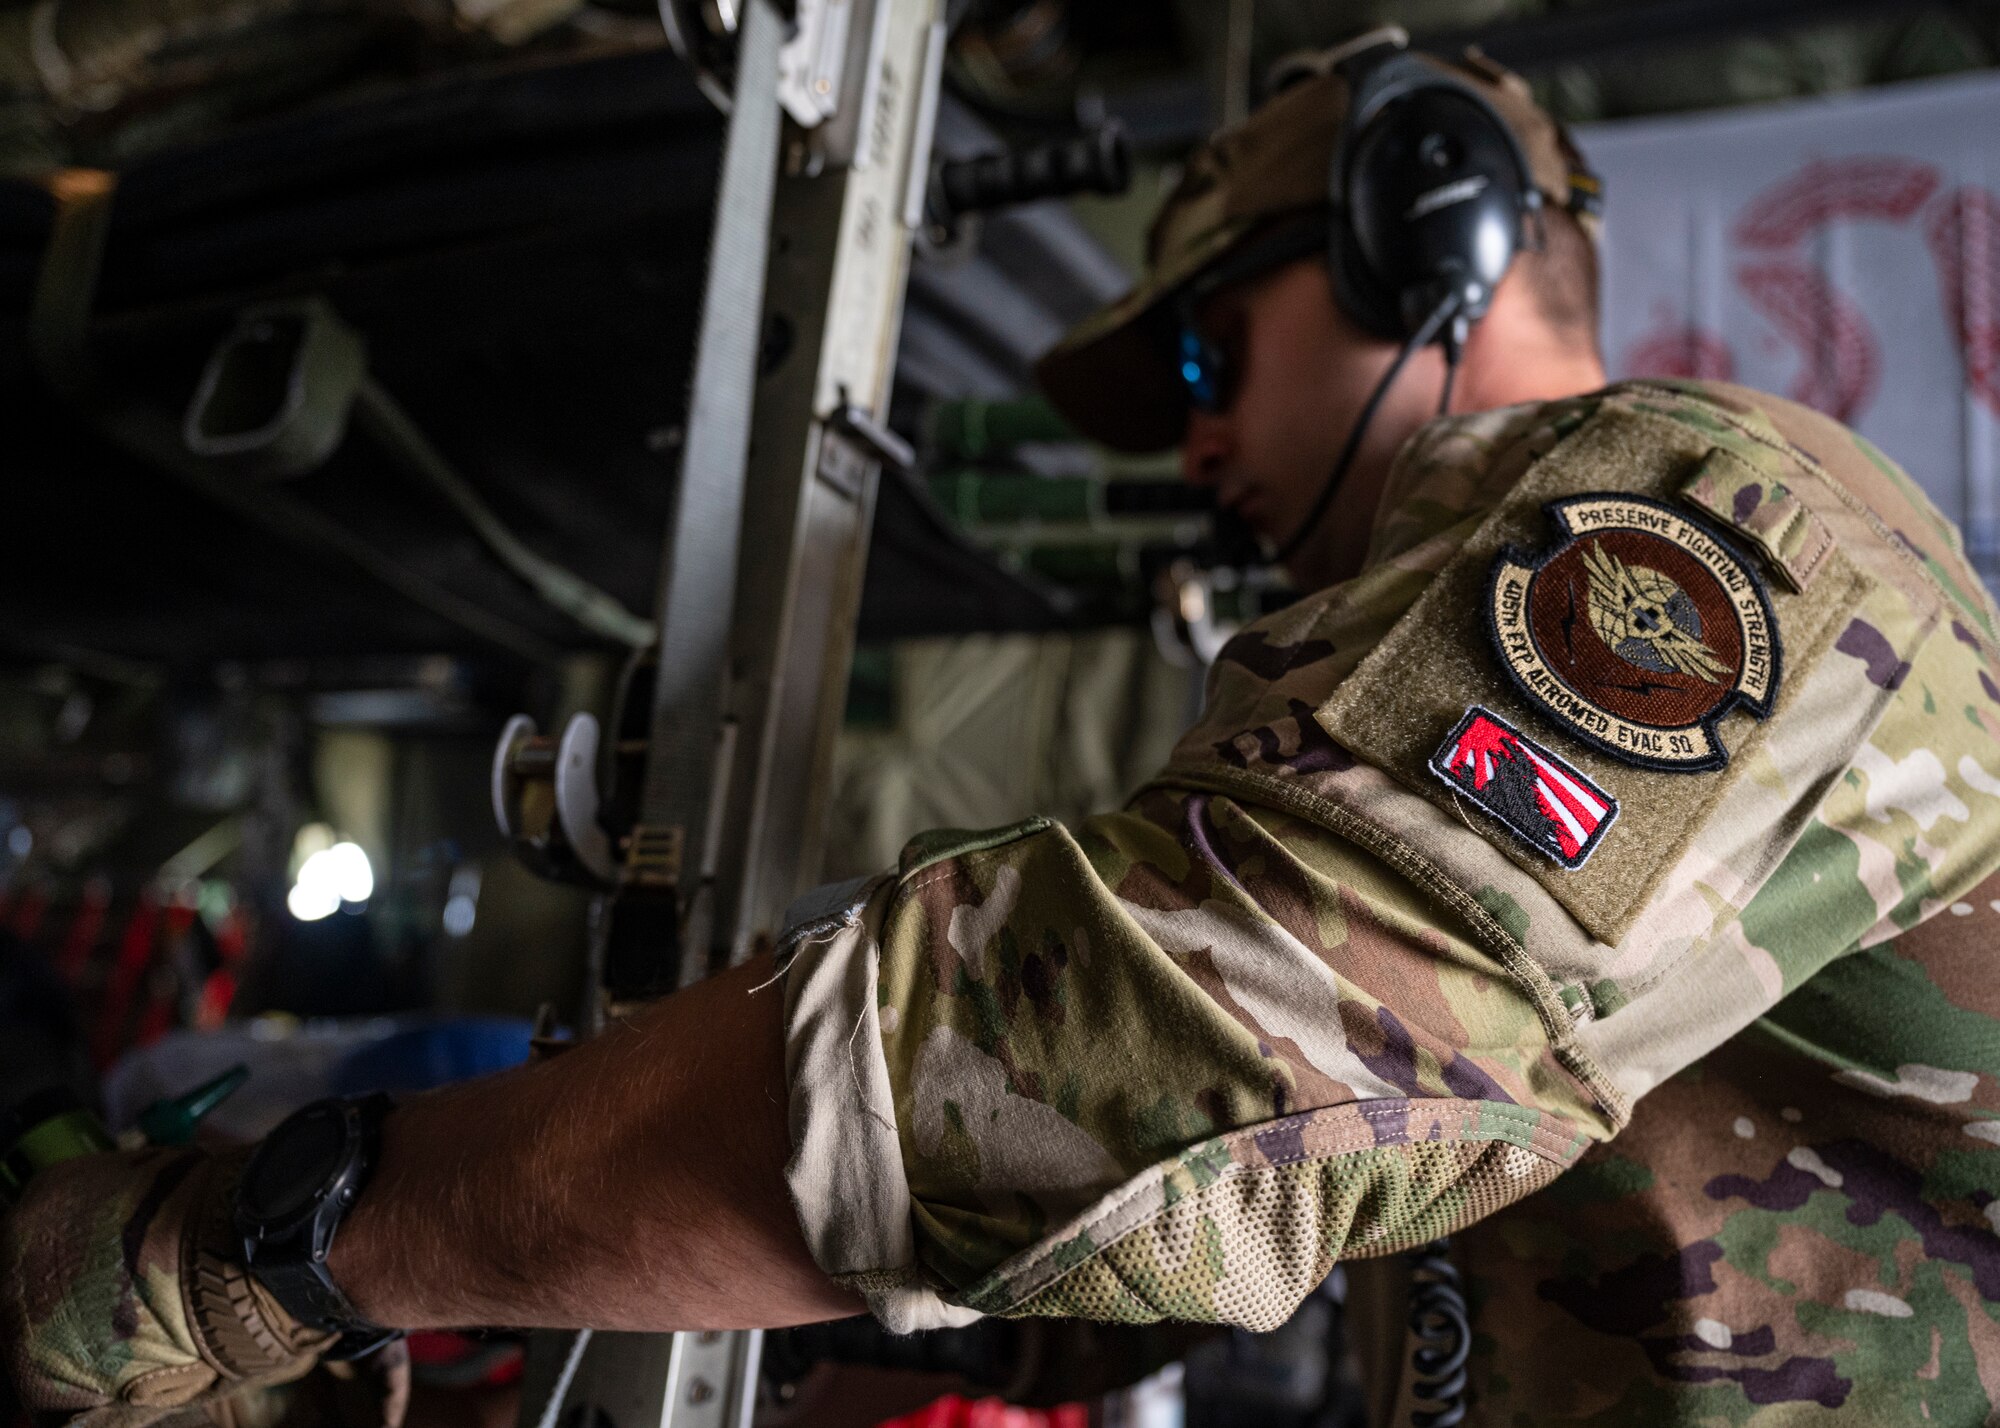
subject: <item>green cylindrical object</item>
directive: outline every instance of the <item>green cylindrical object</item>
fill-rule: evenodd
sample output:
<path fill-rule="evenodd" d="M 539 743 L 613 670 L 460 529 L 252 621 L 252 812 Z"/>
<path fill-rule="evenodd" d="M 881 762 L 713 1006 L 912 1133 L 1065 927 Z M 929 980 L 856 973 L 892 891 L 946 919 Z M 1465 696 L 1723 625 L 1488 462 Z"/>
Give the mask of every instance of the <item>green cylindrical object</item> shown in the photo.
<path fill-rule="evenodd" d="M 1047 401 L 1032 397 L 1004 401 L 964 400 L 939 404 L 932 417 L 931 437 L 938 456 L 946 460 L 957 459 L 976 461 L 1007 452 L 1024 443 L 1077 441 L 1079 437 Z"/>
<path fill-rule="evenodd" d="M 16 1201 L 35 1174 L 60 1161 L 115 1149 L 115 1143 L 99 1117 L 63 1087 L 38 1092 L 0 1113 L 0 1198 L 11 1204 Z"/>
<path fill-rule="evenodd" d="M 963 525 L 996 522 L 1046 521 L 1063 522 L 1088 521 L 1098 514 L 1100 482 L 1084 478 L 1046 478 L 1012 475 L 996 475 L 973 471 L 954 471 L 932 477 L 932 492 L 939 503 Z"/>
<path fill-rule="evenodd" d="M 1121 562 L 1120 550 L 1116 543 L 1068 546 L 1029 546 L 1023 554 L 1024 563 L 1038 574 L 1064 584 L 1118 586 L 1126 582 L 1127 576 Z"/>

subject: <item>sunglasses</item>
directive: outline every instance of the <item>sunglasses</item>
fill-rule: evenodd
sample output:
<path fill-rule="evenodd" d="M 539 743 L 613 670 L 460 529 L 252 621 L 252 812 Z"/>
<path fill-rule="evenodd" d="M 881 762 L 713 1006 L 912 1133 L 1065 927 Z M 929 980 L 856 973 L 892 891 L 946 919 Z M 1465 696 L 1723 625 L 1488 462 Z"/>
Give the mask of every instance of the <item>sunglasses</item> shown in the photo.
<path fill-rule="evenodd" d="M 1174 353 L 1177 371 L 1189 404 L 1197 410 L 1218 414 L 1227 410 L 1234 397 L 1234 366 L 1225 348 L 1208 337 L 1197 318 L 1204 301 L 1223 288 L 1249 281 L 1297 259 L 1325 251 L 1328 238 L 1328 215 L 1322 209 L 1281 222 L 1245 244 L 1181 289 L 1172 307 Z"/>
<path fill-rule="evenodd" d="M 1179 315 L 1177 343 L 1178 370 L 1190 405 L 1201 412 L 1219 413 L 1225 411 L 1234 395 L 1228 384 L 1231 366 L 1225 352 L 1202 333 L 1190 311 Z"/>

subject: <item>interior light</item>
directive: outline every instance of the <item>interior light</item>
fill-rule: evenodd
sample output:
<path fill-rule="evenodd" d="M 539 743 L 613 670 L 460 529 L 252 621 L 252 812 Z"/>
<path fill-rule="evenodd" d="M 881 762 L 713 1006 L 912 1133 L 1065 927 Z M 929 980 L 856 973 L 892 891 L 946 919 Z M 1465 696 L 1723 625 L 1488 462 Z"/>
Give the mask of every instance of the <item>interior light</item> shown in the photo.
<path fill-rule="evenodd" d="M 449 882 L 447 900 L 442 910 L 442 924 L 445 932 L 455 938 L 462 938 L 469 934 L 475 924 L 478 900 L 482 882 L 482 870 L 477 862 L 466 862 L 454 869 Z"/>
<path fill-rule="evenodd" d="M 327 888 L 302 881 L 293 886 L 287 897 L 287 907 L 296 919 L 303 922 L 319 921 L 337 911 L 340 906 L 340 899 Z"/>
<path fill-rule="evenodd" d="M 342 900 L 351 903 L 365 902 L 372 896 L 374 885 L 372 869 L 366 854 L 359 845 L 352 842 L 340 842 L 319 856 L 325 860 L 335 889 Z"/>
<path fill-rule="evenodd" d="M 300 921 L 315 921 L 331 915 L 344 904 L 362 905 L 372 896 L 374 885 L 372 870 L 365 852 L 354 842 L 339 842 L 311 854 L 299 866 L 294 885 L 287 897 L 287 907 Z"/>

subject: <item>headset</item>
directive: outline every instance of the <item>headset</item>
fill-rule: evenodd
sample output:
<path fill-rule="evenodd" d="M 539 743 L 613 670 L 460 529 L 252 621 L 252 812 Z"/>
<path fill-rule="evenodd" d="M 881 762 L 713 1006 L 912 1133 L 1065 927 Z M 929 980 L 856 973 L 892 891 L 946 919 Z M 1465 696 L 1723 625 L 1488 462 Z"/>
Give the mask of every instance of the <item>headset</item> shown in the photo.
<path fill-rule="evenodd" d="M 1407 50 L 1407 34 L 1391 26 L 1292 72 L 1291 79 L 1332 68 L 1348 81 L 1348 110 L 1330 167 L 1326 212 L 1275 232 L 1228 266 L 1236 275 L 1323 247 L 1335 294 L 1344 312 L 1370 334 L 1402 345 L 1362 409 L 1306 519 L 1270 558 L 1280 565 L 1298 551 L 1323 519 L 1384 396 L 1415 352 L 1436 342 L 1443 346 L 1447 366 L 1439 411 L 1447 411 L 1461 347 L 1532 232 L 1537 247 L 1544 236 L 1541 195 L 1520 140 L 1494 106 L 1470 84 Z M 1192 399 L 1215 401 L 1221 392 L 1213 368 L 1206 370 L 1184 321 L 1181 358 Z"/>
<path fill-rule="evenodd" d="M 1489 309 L 1494 290 L 1512 264 L 1532 220 L 1539 236 L 1542 200 L 1520 140 L 1490 102 L 1470 85 L 1407 50 L 1400 32 L 1391 32 L 1335 66 L 1349 81 L 1349 109 L 1329 172 L 1329 269 L 1343 310 L 1377 337 L 1399 341 L 1412 337 L 1442 303 L 1452 314 L 1439 331 L 1458 338 Z"/>

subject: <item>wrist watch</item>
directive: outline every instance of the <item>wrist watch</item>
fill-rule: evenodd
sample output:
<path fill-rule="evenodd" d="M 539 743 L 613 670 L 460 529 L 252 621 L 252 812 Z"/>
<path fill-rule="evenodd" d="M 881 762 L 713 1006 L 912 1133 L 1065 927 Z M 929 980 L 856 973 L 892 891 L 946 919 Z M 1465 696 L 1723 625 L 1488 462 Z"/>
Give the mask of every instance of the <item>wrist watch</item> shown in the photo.
<path fill-rule="evenodd" d="M 337 1229 L 364 1188 L 378 1158 L 382 1124 L 392 1104 L 388 1095 L 317 1101 L 290 1115 L 260 1143 L 247 1162 L 236 1190 L 234 1212 L 247 1268 L 289 1314 L 307 1326 L 340 1332 L 342 1338 L 324 1358 L 356 1359 L 401 1336 L 365 1320 L 331 1278 L 327 1265 Z"/>

